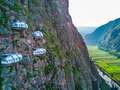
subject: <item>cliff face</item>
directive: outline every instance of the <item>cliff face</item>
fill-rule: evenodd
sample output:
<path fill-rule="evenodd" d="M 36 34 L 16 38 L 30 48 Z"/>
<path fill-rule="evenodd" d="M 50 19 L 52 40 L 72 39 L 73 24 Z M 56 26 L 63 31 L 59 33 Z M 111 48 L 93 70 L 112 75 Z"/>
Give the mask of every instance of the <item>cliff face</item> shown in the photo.
<path fill-rule="evenodd" d="M 98 44 L 103 35 L 110 30 L 114 29 L 120 22 L 120 18 L 117 19 L 112 21 L 111 21 L 99 27 L 92 33 L 85 36 L 85 40 L 87 44 Z"/>
<path fill-rule="evenodd" d="M 7 66 L 1 66 L 0 73 L 1 71 L 1 88 L 5 89 L 6 87 L 7 89 L 11 88 L 14 90 L 58 90 L 56 89 L 63 90 L 96 90 L 98 89 L 97 84 L 98 83 L 97 78 L 97 74 L 95 69 L 93 65 L 91 65 L 86 47 L 81 36 L 79 34 L 73 24 L 68 12 L 68 0 L 1 0 L 0 3 L 0 18 L 0 24 L 3 31 L 7 32 L 8 33 L 1 34 L 0 38 L 2 41 L 6 40 L 7 44 L 0 42 L 1 46 L 0 49 L 3 51 L 0 53 L 7 52 L 18 52 L 18 43 L 19 44 L 20 44 L 19 48 L 20 48 L 22 54 L 27 53 L 31 50 L 28 43 L 28 46 L 24 45 L 24 41 L 26 40 L 32 41 L 31 35 L 32 31 L 34 31 L 37 29 L 41 29 L 42 27 L 42 31 L 44 35 L 44 39 L 45 43 L 44 44 L 40 44 L 40 47 L 44 47 L 47 51 L 47 54 L 43 57 L 37 57 L 27 54 L 23 61 Z M 11 48 L 11 47 L 6 50 L 6 49 L 11 43 L 11 37 L 13 36 L 10 36 L 12 32 L 9 26 L 10 21 L 15 18 L 27 22 L 29 26 L 29 29 L 25 32 L 26 36 L 24 38 L 20 38 L 19 33 L 15 33 L 15 35 L 17 42 L 15 43 L 15 47 L 17 47 L 17 49 Z"/>

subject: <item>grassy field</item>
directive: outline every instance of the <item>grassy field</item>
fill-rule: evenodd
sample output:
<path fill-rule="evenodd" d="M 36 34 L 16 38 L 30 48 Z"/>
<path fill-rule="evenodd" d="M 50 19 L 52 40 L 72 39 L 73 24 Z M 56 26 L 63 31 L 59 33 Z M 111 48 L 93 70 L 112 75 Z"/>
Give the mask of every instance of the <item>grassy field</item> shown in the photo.
<path fill-rule="evenodd" d="M 108 53 L 97 48 L 97 46 L 88 46 L 87 45 L 90 56 L 95 63 L 96 65 L 100 67 L 100 69 L 104 70 L 107 74 L 111 76 L 112 78 L 113 79 L 120 83 L 120 58 L 118 58 L 115 56 Z"/>

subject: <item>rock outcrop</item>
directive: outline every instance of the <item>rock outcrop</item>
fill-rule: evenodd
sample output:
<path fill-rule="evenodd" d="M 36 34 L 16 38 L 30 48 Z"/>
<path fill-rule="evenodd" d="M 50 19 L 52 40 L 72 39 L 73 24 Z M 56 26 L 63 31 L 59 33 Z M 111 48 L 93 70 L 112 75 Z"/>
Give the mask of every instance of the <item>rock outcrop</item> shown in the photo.
<path fill-rule="evenodd" d="M 99 82 L 97 73 L 95 68 L 93 64 L 91 64 L 85 44 L 82 38 L 77 31 L 73 24 L 70 16 L 68 12 L 68 0 L 0 0 L 0 24 L 1 28 L 3 28 L 8 31 L 5 35 L 0 33 L 0 42 L 1 55 L 4 51 L 4 53 L 11 52 L 19 52 L 25 55 L 23 61 L 18 63 L 15 63 L 11 65 L 5 66 L 2 65 L 0 71 L 1 74 L 0 83 L 1 88 L 5 90 L 11 90 L 11 88 L 14 90 L 95 90 L 99 89 L 98 86 Z M 28 24 L 29 28 L 24 32 L 25 36 L 21 38 L 20 33 L 18 32 L 14 32 L 14 35 L 10 27 L 10 23 L 12 19 L 17 19 L 23 21 L 24 21 Z M 39 47 L 43 47 L 47 50 L 47 54 L 42 57 L 38 57 L 32 56 L 30 52 L 33 46 Z M 44 36 L 44 40 L 39 42 L 33 40 L 31 34 L 31 33 L 36 30 L 41 30 L 42 33 L 43 31 Z M 14 43 L 15 44 L 11 45 L 13 42 L 13 37 L 14 39 Z M 38 43 L 37 45 L 34 43 Z"/>

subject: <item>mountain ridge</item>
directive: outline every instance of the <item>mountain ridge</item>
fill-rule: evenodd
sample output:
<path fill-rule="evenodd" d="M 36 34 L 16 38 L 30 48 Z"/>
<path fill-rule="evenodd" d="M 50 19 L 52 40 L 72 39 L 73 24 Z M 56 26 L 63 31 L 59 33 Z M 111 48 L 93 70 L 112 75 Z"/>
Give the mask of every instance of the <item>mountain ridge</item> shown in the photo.
<path fill-rule="evenodd" d="M 84 26 L 81 26 L 77 27 L 79 33 L 84 37 L 88 34 L 92 33 L 97 27 Z"/>
<path fill-rule="evenodd" d="M 99 27 L 92 33 L 85 36 L 85 39 L 88 44 L 98 44 L 100 39 L 102 36 L 103 35 L 108 31 L 111 29 L 115 28 L 117 24 L 118 25 L 120 21 L 120 18 L 119 18 L 111 21 L 110 21 L 107 23 Z"/>

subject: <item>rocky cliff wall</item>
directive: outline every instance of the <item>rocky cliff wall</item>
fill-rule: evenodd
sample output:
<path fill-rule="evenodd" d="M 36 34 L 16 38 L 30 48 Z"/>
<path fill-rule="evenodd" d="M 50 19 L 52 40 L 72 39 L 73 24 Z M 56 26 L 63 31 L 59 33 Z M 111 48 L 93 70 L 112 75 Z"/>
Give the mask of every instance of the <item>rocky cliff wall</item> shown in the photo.
<path fill-rule="evenodd" d="M 0 0 L 0 24 L 2 29 L 6 33 L 2 33 L 0 37 L 1 41 L 1 53 L 15 52 L 15 53 L 19 52 L 23 54 L 24 55 L 24 59 L 20 62 L 5 66 L 3 64 L 1 67 L 1 88 L 3 89 L 7 88 L 7 90 L 11 89 L 16 90 L 97 90 L 98 88 L 97 86 L 99 81 L 98 80 L 96 71 L 95 66 L 91 64 L 85 44 L 82 38 L 77 31 L 73 24 L 70 16 L 68 12 L 68 0 Z M 14 19 L 21 20 L 27 22 L 29 28 L 24 32 L 25 36 L 21 37 L 19 32 L 14 32 L 14 38 L 13 36 L 13 32 L 10 27 L 10 22 Z M 37 44 L 36 45 L 31 35 L 31 33 L 36 30 L 40 30 L 43 32 L 44 36 L 44 43 L 38 40 L 39 44 Z M 46 55 L 45 55 L 41 57 L 36 57 L 30 54 L 33 47 L 42 47 L 46 49 L 47 51 Z M 3 41 L 6 40 L 7 44 L 6 45 Z M 13 47 L 12 43 L 15 42 Z"/>

